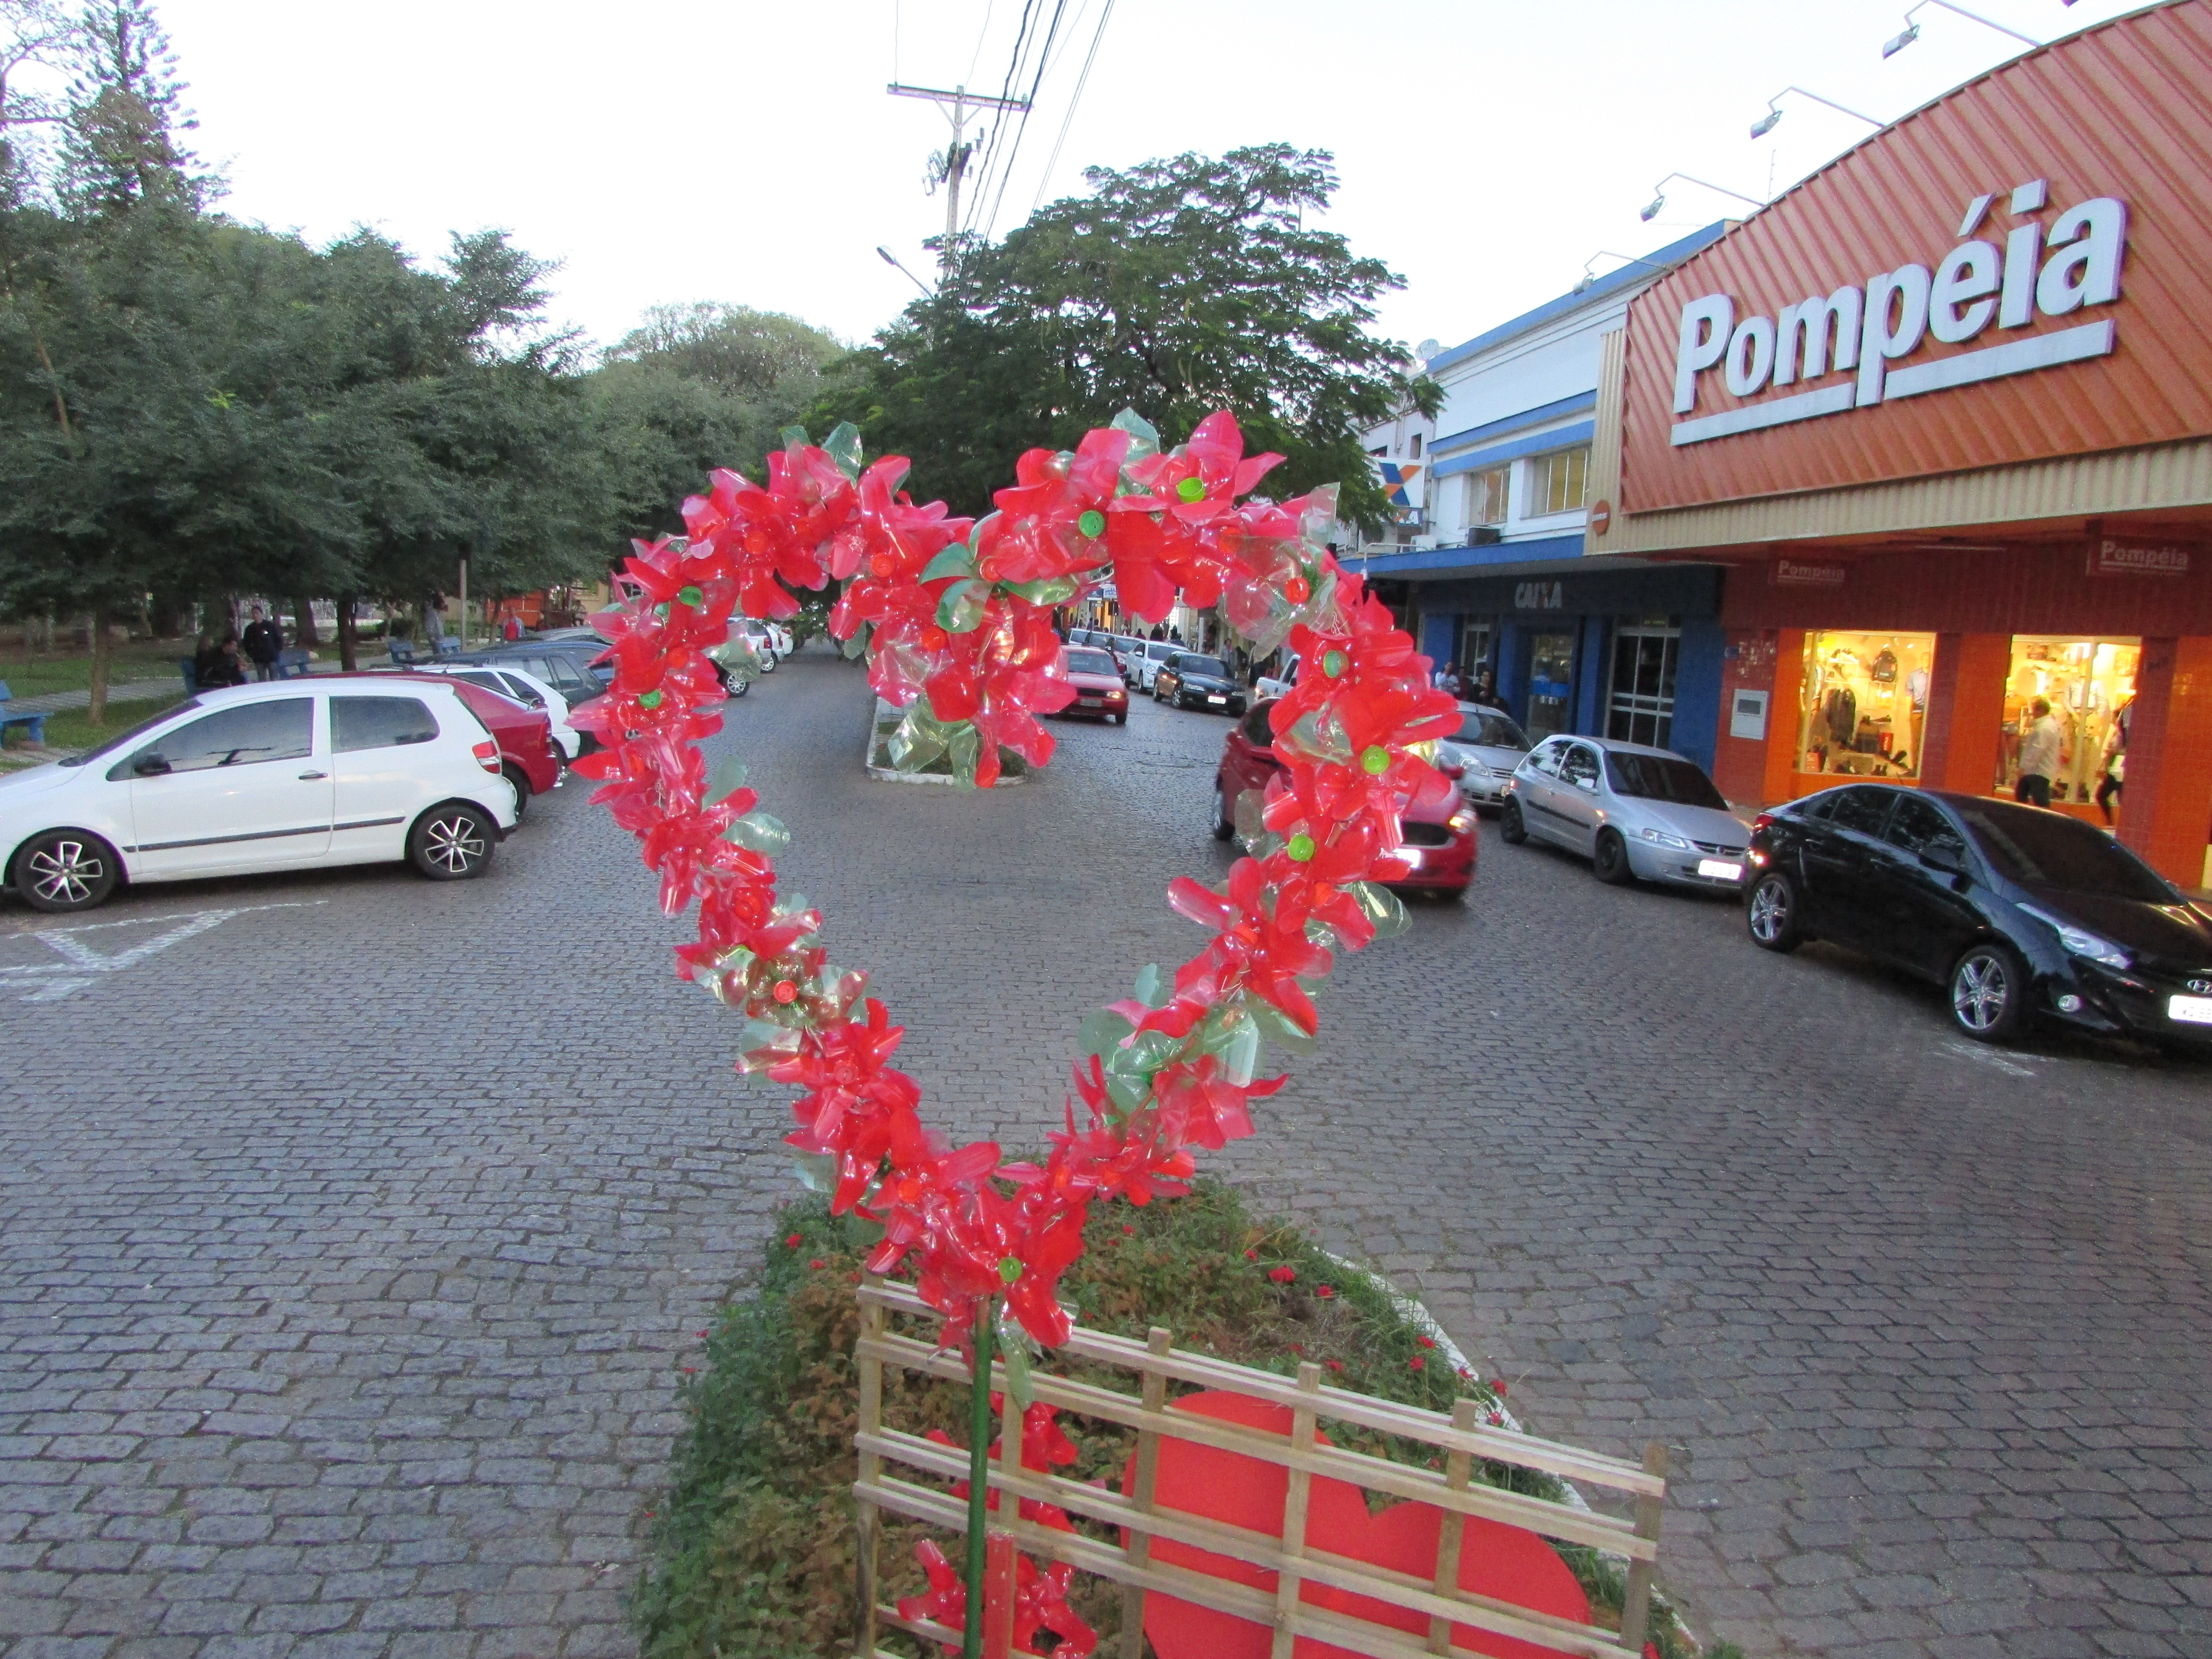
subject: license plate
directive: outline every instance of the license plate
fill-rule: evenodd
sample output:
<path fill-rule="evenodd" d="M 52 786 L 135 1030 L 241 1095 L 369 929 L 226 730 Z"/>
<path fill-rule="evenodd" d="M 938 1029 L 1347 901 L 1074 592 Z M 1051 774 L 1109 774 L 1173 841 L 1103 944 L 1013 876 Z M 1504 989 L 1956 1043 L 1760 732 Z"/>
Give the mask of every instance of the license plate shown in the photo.
<path fill-rule="evenodd" d="M 1226 697 L 1223 696 L 1208 696 L 1207 702 L 1212 704 L 1225 704 Z"/>
<path fill-rule="evenodd" d="M 1084 696 L 1078 698 L 1079 707 L 1097 707 L 1102 705 L 1103 700 L 1098 696 Z"/>
<path fill-rule="evenodd" d="M 1733 881 L 1741 880 L 1744 867 L 1741 863 L 1713 859 L 1701 859 L 1697 867 L 1698 873 L 1701 878 Z"/>
<path fill-rule="evenodd" d="M 2169 1018 L 2175 1022 L 2200 1024 L 2212 1024 L 2212 997 L 2207 997 L 2175 994 L 2169 997 L 2167 1011 Z"/>

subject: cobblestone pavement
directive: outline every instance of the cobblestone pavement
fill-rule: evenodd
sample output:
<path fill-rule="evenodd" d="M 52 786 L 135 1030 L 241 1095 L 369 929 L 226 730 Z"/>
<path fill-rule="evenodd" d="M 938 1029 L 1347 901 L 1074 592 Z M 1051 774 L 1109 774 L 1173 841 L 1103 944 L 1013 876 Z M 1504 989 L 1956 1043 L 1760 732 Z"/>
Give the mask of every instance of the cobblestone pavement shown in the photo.
<path fill-rule="evenodd" d="M 0 988 L 11 1060 L 0 1091 L 0 1638 L 9 1659 L 624 1654 L 619 1597 L 644 1549 L 685 1356 L 789 1188 L 779 1095 L 732 1077 L 730 1018 L 667 972 L 673 939 L 629 844 L 571 787 L 540 801 L 484 881 L 434 887 L 395 868 L 145 889 L 79 922 L 0 907 Z M 1326 1041 L 1222 1168 L 1422 1295 L 1468 1352 L 1504 1372 L 1532 1430 L 1631 1455 L 1650 1437 L 1675 1448 L 1665 1576 L 1697 1626 L 1762 1655 L 2212 1655 L 2212 1478 L 2206 1451 L 2211 1070 L 2073 1043 L 1994 1054 L 1948 1038 L 1934 995 L 1816 946 L 1780 961 L 1750 949 L 1732 907 L 1694 896 L 1603 889 L 1572 861 L 1490 839 L 1469 904 L 1417 903 L 1412 933 L 1346 962 L 1325 994 Z M 1031 1145 L 1057 1113 L 1077 1015 L 1198 942 L 1159 899 L 1172 874 L 1226 868 L 1201 826 L 1223 723 L 1138 703 L 1127 729 L 1068 726 L 1050 772 L 998 796 L 866 782 L 858 768 L 868 702 L 854 668 L 804 654 L 732 707 L 726 736 L 795 834 L 789 879 L 827 909 L 836 960 L 873 969 L 939 1124 Z"/>

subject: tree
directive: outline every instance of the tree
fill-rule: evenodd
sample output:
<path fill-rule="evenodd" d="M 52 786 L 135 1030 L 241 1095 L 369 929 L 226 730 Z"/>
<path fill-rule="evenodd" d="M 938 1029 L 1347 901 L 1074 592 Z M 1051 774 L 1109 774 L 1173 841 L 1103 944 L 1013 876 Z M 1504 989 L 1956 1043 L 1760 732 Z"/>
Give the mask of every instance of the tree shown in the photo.
<path fill-rule="evenodd" d="M 1066 447 L 1129 406 L 1176 442 L 1216 408 L 1234 412 L 1252 448 L 1280 451 L 1287 459 L 1262 488 L 1280 496 L 1335 480 L 1346 517 L 1379 525 L 1389 514 L 1357 434 L 1409 404 L 1433 413 L 1442 393 L 1414 374 L 1406 348 L 1371 333 L 1376 297 L 1403 283 L 1380 261 L 1354 257 L 1343 236 L 1310 227 L 1338 185 L 1331 155 L 1279 143 L 1233 150 L 1218 160 L 1190 153 L 1123 171 L 1090 170 L 1091 195 L 1054 202 L 997 245 L 969 238 L 957 246 L 942 283 L 854 357 L 853 386 L 832 390 L 812 410 L 812 424 L 853 418 L 873 449 L 912 456 L 918 485 L 964 512 L 983 511 L 1023 449 Z"/>

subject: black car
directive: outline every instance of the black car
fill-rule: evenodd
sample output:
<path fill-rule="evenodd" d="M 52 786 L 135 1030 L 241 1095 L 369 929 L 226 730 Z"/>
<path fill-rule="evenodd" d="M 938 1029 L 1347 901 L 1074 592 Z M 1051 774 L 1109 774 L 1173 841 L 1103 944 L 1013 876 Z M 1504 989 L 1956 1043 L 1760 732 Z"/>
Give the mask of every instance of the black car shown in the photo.
<path fill-rule="evenodd" d="M 573 641 L 523 641 L 474 651 L 447 659 L 489 665 L 505 664 L 536 676 L 560 691 L 572 704 L 599 696 L 613 679 L 613 665 L 593 663 L 607 648 L 605 640 Z"/>
<path fill-rule="evenodd" d="M 1247 705 L 1246 694 L 1220 659 L 1195 653 L 1179 652 L 1168 654 L 1157 670 L 1153 687 L 1154 699 L 1180 708 L 1205 709 L 1236 716 L 1244 714 Z"/>
<path fill-rule="evenodd" d="M 1869 783 L 1832 789 L 1759 816 L 1750 841 L 1747 918 L 1753 943 L 1784 952 L 1810 939 L 1827 939 L 1945 986 L 1957 1028 L 1978 1041 L 2009 1041 L 2035 1021 L 2212 1051 L 2212 919 L 2106 832 L 2060 812 L 1978 797 Z"/>

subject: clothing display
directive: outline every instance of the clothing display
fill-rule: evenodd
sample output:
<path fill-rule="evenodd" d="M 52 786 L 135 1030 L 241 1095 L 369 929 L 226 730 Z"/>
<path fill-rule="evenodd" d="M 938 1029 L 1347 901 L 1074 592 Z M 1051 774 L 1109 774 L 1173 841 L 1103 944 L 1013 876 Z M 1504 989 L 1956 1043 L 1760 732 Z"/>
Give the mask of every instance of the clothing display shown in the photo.
<path fill-rule="evenodd" d="M 1799 769 L 1807 773 L 1917 778 L 1921 734 L 1936 646 L 1936 635 L 1882 632 L 1830 632 L 1808 635 L 1800 702 Z"/>
<path fill-rule="evenodd" d="M 2124 749 L 2124 730 L 2142 654 L 2139 639 L 2066 640 L 2048 636 L 2014 636 L 2006 686 L 1995 793 L 2012 797 L 2022 775 L 2049 777 L 2052 805 L 2089 805 L 2108 772 L 2107 759 Z M 2045 730 L 2039 733 L 2033 704 L 2039 697 L 2051 706 Z"/>

